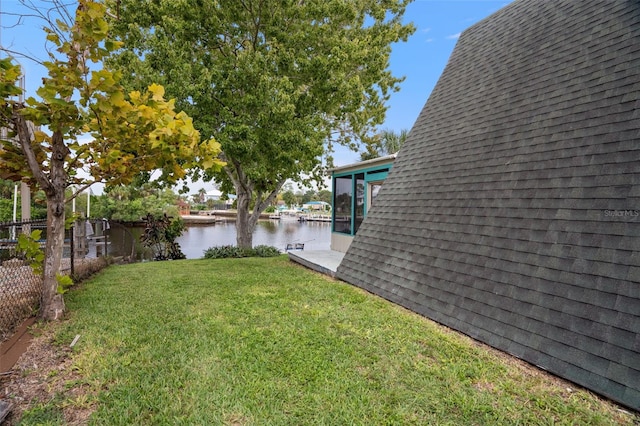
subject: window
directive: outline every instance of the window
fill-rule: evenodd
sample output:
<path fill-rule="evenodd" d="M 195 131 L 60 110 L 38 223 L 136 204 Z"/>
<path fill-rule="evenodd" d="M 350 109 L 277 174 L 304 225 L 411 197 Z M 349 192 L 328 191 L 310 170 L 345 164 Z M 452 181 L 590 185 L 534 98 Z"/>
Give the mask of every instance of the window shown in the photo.
<path fill-rule="evenodd" d="M 351 235 L 355 235 L 367 214 L 373 200 L 377 195 L 388 173 L 391 166 L 390 165 L 367 170 L 355 170 L 352 172 L 346 172 L 342 175 L 334 175 L 333 180 L 333 232 Z"/>
<path fill-rule="evenodd" d="M 334 189 L 333 211 L 334 217 L 334 232 L 338 232 L 342 233 L 351 234 L 352 201 L 353 189 L 353 180 L 351 175 L 348 176 L 335 178 Z"/>

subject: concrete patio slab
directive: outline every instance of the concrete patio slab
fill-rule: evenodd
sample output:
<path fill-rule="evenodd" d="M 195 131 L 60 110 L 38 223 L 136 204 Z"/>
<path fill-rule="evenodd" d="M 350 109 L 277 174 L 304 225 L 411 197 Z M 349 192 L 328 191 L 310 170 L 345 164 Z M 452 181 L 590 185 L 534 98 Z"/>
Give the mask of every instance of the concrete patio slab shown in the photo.
<path fill-rule="evenodd" d="M 306 267 L 321 273 L 334 277 L 338 266 L 339 266 L 344 256 L 344 253 L 331 250 L 312 250 L 308 251 L 302 250 L 296 251 L 289 251 L 288 254 L 291 261 L 298 263 Z"/>

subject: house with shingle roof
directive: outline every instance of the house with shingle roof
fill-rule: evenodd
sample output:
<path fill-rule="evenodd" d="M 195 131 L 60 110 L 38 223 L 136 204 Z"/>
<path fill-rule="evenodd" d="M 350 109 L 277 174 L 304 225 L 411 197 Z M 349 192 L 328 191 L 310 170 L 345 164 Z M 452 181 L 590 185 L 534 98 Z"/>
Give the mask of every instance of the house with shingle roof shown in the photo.
<path fill-rule="evenodd" d="M 640 4 L 635 0 L 517 0 L 462 33 L 444 71 L 414 125 L 370 211 L 351 242 L 336 276 L 634 409 L 640 411 Z"/>

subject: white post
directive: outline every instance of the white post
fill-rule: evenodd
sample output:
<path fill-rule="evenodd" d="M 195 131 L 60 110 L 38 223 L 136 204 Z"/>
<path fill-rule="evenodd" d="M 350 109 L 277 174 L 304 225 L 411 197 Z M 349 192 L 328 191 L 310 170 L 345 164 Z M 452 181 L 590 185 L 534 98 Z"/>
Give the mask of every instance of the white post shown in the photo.
<path fill-rule="evenodd" d="M 86 219 L 89 219 L 90 215 L 90 202 L 91 190 L 90 187 L 87 193 L 87 204 Z"/>
<path fill-rule="evenodd" d="M 21 219 L 23 222 L 31 219 L 31 195 L 30 188 L 27 183 L 21 181 Z M 22 233 L 29 235 L 31 234 L 31 224 L 23 224 L 22 229 Z"/>
<path fill-rule="evenodd" d="M 15 184 L 14 189 L 14 194 L 13 215 L 13 222 L 15 223 L 17 220 L 17 204 L 18 190 L 18 186 L 19 185 Z M 14 224 L 11 229 L 11 239 L 14 240 L 16 239 L 16 227 Z"/>
<path fill-rule="evenodd" d="M 27 183 L 23 182 L 21 184 L 21 204 L 22 220 L 31 220 L 31 197 L 30 188 Z"/>
<path fill-rule="evenodd" d="M 14 189 L 14 195 L 13 214 L 13 221 L 15 222 L 17 219 L 17 206 L 18 190 L 18 186 L 19 185 L 15 184 Z"/>

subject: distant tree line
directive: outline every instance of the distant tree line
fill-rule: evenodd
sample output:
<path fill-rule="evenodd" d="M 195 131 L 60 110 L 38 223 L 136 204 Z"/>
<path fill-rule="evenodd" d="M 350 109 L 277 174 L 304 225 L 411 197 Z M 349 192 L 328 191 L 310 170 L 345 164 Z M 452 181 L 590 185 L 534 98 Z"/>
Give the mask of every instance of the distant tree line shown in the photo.
<path fill-rule="evenodd" d="M 16 183 L 8 180 L 0 179 L 0 222 L 9 222 L 13 220 L 14 198 L 14 192 Z M 46 218 L 46 199 L 42 191 L 38 191 L 34 194 L 32 194 L 31 205 L 31 219 L 42 219 Z M 19 190 L 18 192 L 16 218 L 18 220 L 22 220 L 21 211 L 21 195 Z"/>

